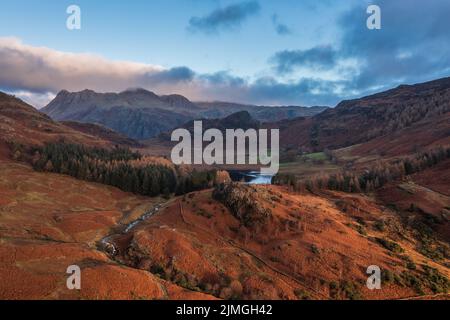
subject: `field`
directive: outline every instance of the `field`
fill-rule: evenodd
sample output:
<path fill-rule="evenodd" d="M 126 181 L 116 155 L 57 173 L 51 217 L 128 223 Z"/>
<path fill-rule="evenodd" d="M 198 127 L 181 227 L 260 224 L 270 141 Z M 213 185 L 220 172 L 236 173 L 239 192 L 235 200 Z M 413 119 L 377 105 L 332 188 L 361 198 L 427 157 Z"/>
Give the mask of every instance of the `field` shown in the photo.
<path fill-rule="evenodd" d="M 294 157 L 294 161 L 286 162 L 281 162 L 279 173 L 293 175 L 299 178 L 304 178 L 309 176 L 313 176 L 321 174 L 327 174 L 335 172 L 341 169 L 341 166 L 329 160 L 325 153 L 321 152 L 317 153 L 313 153 L 297 156 Z"/>

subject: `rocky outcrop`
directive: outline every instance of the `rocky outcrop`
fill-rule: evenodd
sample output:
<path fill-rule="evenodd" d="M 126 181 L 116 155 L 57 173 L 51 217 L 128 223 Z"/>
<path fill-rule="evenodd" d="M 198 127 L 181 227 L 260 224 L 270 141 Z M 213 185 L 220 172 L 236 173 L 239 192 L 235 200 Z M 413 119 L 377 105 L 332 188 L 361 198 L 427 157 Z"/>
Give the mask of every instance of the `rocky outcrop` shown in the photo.
<path fill-rule="evenodd" d="M 221 184 L 216 187 L 213 193 L 213 198 L 223 203 L 242 224 L 249 228 L 265 224 L 272 214 L 271 210 L 263 206 L 257 190 L 254 186 L 237 183 L 229 183 L 227 184 Z"/>

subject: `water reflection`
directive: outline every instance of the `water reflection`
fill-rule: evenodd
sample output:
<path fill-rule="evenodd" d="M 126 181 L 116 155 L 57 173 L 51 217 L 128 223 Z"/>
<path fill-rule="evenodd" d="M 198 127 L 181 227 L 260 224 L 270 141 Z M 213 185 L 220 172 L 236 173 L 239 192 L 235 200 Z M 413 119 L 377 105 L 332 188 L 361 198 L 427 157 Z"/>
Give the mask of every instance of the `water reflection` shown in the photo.
<path fill-rule="evenodd" d="M 241 181 L 245 182 L 249 184 L 271 184 L 272 182 L 273 175 L 263 175 L 258 171 L 245 171 L 229 170 L 229 172 L 230 176 L 233 181 Z"/>

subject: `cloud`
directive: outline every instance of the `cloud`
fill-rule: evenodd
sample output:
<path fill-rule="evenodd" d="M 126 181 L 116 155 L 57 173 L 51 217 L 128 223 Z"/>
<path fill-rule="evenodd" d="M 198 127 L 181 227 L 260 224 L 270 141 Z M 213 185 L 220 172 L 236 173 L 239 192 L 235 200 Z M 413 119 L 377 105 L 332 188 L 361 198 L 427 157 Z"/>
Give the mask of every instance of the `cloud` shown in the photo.
<path fill-rule="evenodd" d="M 270 77 L 257 79 L 248 89 L 247 93 L 247 99 L 261 103 L 268 103 L 273 105 L 282 104 L 297 104 L 309 106 L 314 105 L 334 105 L 339 98 L 339 97 L 336 93 L 341 82 L 336 81 L 329 81 L 321 79 L 307 78 L 302 78 L 296 81 L 287 83 L 281 82 L 274 78 Z"/>
<path fill-rule="evenodd" d="M 339 25 L 342 32 L 342 41 L 339 55 L 344 58 L 351 57 L 360 61 L 361 68 L 351 83 L 353 88 L 363 92 L 368 91 L 372 88 L 388 88 L 403 83 L 410 83 L 421 82 L 450 75 L 450 43 L 449 39 L 450 21 L 448 14 L 450 10 L 450 2 L 446 0 L 423 1 L 417 0 L 400 0 L 394 1 L 380 0 L 376 3 L 381 7 L 382 19 L 382 30 L 370 30 L 365 27 L 367 16 L 364 5 L 357 5 L 347 12 L 340 18 Z"/>
<path fill-rule="evenodd" d="M 277 73 L 291 73 L 295 68 L 302 67 L 321 70 L 334 67 L 337 62 L 337 52 L 330 46 L 318 46 L 305 50 L 286 50 L 277 52 L 270 60 L 274 65 Z"/>
<path fill-rule="evenodd" d="M 339 35 L 334 43 L 327 43 L 300 50 L 280 50 L 268 59 L 273 69 L 259 73 L 265 75 L 251 78 L 236 76 L 229 70 L 203 74 L 184 66 L 170 68 L 128 61 L 114 61 L 94 54 L 63 52 L 48 48 L 26 45 L 16 38 L 0 38 L 0 90 L 15 94 L 34 105 L 43 106 L 60 90 L 79 91 L 87 88 L 101 92 L 113 91 L 117 92 L 132 87 L 141 87 L 161 94 L 180 93 L 193 100 L 221 100 L 247 103 L 268 104 L 333 105 L 341 100 L 363 95 L 390 88 L 402 83 L 413 83 L 426 81 L 450 75 L 450 43 L 448 33 L 450 22 L 447 15 L 450 10 L 450 2 L 446 0 L 434 0 L 427 2 L 416 0 L 377 0 L 382 12 L 382 30 L 370 30 L 366 29 L 366 2 L 358 2 L 340 17 L 335 27 Z M 211 33 L 238 27 L 246 18 L 260 10 L 258 2 L 245 2 L 216 10 L 206 17 L 190 19 L 196 31 Z M 306 0 L 304 6 L 315 6 L 316 1 Z M 274 21 L 279 23 L 278 16 Z"/>
<path fill-rule="evenodd" d="M 218 9 L 205 16 L 201 17 L 192 17 L 189 22 L 188 29 L 192 32 L 202 32 L 206 34 L 214 34 L 226 30 L 231 30 L 240 27 L 242 23 L 249 17 L 256 14 L 260 11 L 260 4 L 256 1 L 250 1 L 231 5 Z"/>
<path fill-rule="evenodd" d="M 299 50 L 284 50 L 276 52 L 269 60 L 273 68 L 259 76 L 249 78 L 237 76 L 229 70 L 203 74 L 184 66 L 165 68 L 155 65 L 124 61 L 115 61 L 93 54 L 63 52 L 47 48 L 27 45 L 15 38 L 0 38 L 0 89 L 13 93 L 36 105 L 41 106 L 60 90 L 78 91 L 87 88 L 102 92 L 123 90 L 130 87 L 142 87 L 160 94 L 179 93 L 193 100 L 219 100 L 262 104 L 333 105 L 341 100 L 364 95 L 390 88 L 402 83 L 417 83 L 450 75 L 450 44 L 448 33 L 450 22 L 446 14 L 450 11 L 450 2 L 442 0 L 428 2 L 409 0 L 378 0 L 382 13 L 382 30 L 367 30 L 366 25 L 367 14 L 364 5 L 358 4 L 341 16 L 336 27 L 339 32 L 336 42 L 322 44 Z"/>
<path fill-rule="evenodd" d="M 39 109 L 47 105 L 51 100 L 55 98 L 56 94 L 51 92 L 37 93 L 35 93 L 23 90 L 10 90 L 9 93 L 20 99 L 33 106 L 34 106 Z"/>
<path fill-rule="evenodd" d="M 274 14 L 272 17 L 272 23 L 274 27 L 277 34 L 280 35 L 289 35 L 293 33 L 291 29 L 286 25 L 280 22 L 277 14 Z"/>
<path fill-rule="evenodd" d="M 128 88 L 144 88 L 162 94 L 179 93 L 193 100 L 221 100 L 248 103 L 271 104 L 299 104 L 319 103 L 320 100 L 330 102 L 338 98 L 332 94 L 332 85 L 325 86 L 319 80 L 307 79 L 286 83 L 280 82 L 273 78 L 259 78 L 252 81 L 246 78 L 233 75 L 230 71 L 220 71 L 213 73 L 201 74 L 185 66 L 181 66 L 167 69 L 159 66 L 125 61 L 114 61 L 93 54 L 63 52 L 43 47 L 36 47 L 25 44 L 16 38 L 0 38 L 0 89 L 16 95 L 33 105 L 39 107 L 45 106 L 60 90 L 79 91 L 87 88 L 100 92 L 118 92 Z"/>
<path fill-rule="evenodd" d="M 234 76 L 232 75 L 227 71 L 220 71 L 211 74 L 207 74 L 201 75 L 198 77 L 207 84 L 212 85 L 218 85 L 237 86 L 241 86 L 245 85 L 246 81 L 241 77 Z"/>
<path fill-rule="evenodd" d="M 303 50 L 285 50 L 275 53 L 269 60 L 278 74 L 291 74 L 298 69 L 309 74 L 337 73 L 340 79 L 334 81 L 317 79 L 335 88 L 322 97 L 326 100 L 333 95 L 345 99 L 361 96 L 388 89 L 401 84 L 409 84 L 423 82 L 443 77 L 450 76 L 450 43 L 449 39 L 450 21 L 447 16 L 450 11 L 450 2 L 445 0 L 435 0 L 427 2 L 416 0 L 400 0 L 394 1 L 380 0 L 376 3 L 381 7 L 382 19 L 382 30 L 370 30 L 365 26 L 368 16 L 366 12 L 367 6 L 366 2 L 359 3 L 339 17 L 337 26 L 340 33 L 339 41 L 333 45 L 322 45 Z M 310 94 L 311 98 L 319 96 Z"/>
<path fill-rule="evenodd" d="M 43 47 L 36 47 L 24 44 L 18 38 L 0 38 L 0 88 L 16 95 L 40 107 L 57 92 L 63 89 L 71 91 L 78 91 L 88 88 L 99 92 L 114 91 L 120 91 L 129 87 L 144 87 L 168 93 L 178 89 L 186 83 L 192 82 L 195 76 L 195 72 L 188 68 L 183 66 L 167 69 L 160 66 L 124 61 L 112 61 L 97 55 L 81 53 L 73 53 L 63 52 Z"/>
<path fill-rule="evenodd" d="M 253 81 L 249 81 L 243 78 L 230 75 L 226 72 L 219 72 L 219 73 L 202 77 L 202 85 L 197 87 L 198 90 L 197 95 L 202 100 L 218 100 L 261 105 L 301 105 L 305 106 L 314 105 L 333 105 L 340 99 L 339 95 L 335 93 L 342 84 L 338 81 L 325 81 L 321 79 L 307 78 L 303 78 L 289 82 L 282 82 L 273 77 L 261 77 Z"/>
<path fill-rule="evenodd" d="M 41 92 L 56 91 L 64 88 L 70 90 L 81 90 L 87 88 L 101 91 L 108 90 L 119 90 L 123 88 L 123 84 L 127 83 L 131 86 L 138 85 L 139 80 L 148 75 L 156 75 L 168 72 L 163 67 L 124 61 L 111 61 L 99 56 L 91 54 L 79 54 L 63 52 L 43 47 L 36 47 L 24 44 L 18 38 L 0 38 L 0 83 L 0 87 L 8 87 L 14 89 L 26 88 L 34 92 Z"/>
<path fill-rule="evenodd" d="M 163 84 L 170 84 L 182 82 L 189 82 L 193 80 L 195 76 L 195 72 L 189 68 L 184 66 L 179 67 L 175 67 L 170 69 L 157 72 L 149 72 L 144 75 L 142 80 L 145 85 L 151 86 L 155 86 Z"/>

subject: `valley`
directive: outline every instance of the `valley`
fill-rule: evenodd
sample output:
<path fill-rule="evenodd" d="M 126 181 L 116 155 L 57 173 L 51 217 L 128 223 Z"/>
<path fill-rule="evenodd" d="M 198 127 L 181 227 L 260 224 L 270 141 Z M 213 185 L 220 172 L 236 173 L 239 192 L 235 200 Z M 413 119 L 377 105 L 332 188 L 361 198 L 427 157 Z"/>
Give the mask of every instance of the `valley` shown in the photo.
<path fill-rule="evenodd" d="M 392 314 L 386 307 L 398 308 L 404 318 L 422 312 L 445 315 L 450 299 L 450 69 L 450 0 L 416 1 L 407 0 L 351 1 L 310 0 L 296 1 L 239 0 L 221 1 L 114 1 L 106 4 L 98 0 L 82 1 L 70 5 L 55 1 L 13 0 L 0 4 L 0 302 L 16 316 L 22 312 L 58 318 L 95 316 L 127 319 L 136 317 L 193 318 L 291 318 L 311 313 L 324 318 Z"/>
<path fill-rule="evenodd" d="M 255 176 L 258 166 L 197 166 L 175 165 L 167 158 L 172 146 L 167 140 L 168 128 L 163 128 L 153 139 L 136 141 L 134 133 L 128 136 L 94 123 L 58 122 L 12 96 L 0 93 L 0 298 L 5 299 L 146 299 L 245 299 L 315 300 L 382 299 L 449 299 L 450 251 L 449 99 L 450 83 L 446 78 L 429 83 L 402 87 L 372 96 L 345 102 L 312 116 L 261 122 L 249 111 L 208 119 L 205 125 L 214 128 L 280 128 L 280 172 L 274 177 Z M 126 96 L 130 108 L 138 107 L 142 97 L 155 99 L 170 114 L 179 102 L 189 103 L 178 96 L 154 96 L 147 92 L 139 91 L 111 95 L 110 99 Z M 82 271 L 82 288 L 78 291 L 68 290 L 65 285 L 68 265 L 79 265 Z M 92 92 L 74 95 L 63 91 L 52 105 L 52 114 L 60 112 L 57 102 L 68 97 L 75 103 L 105 98 Z M 368 290 L 366 269 L 372 265 L 380 266 L 382 274 L 382 289 Z M 193 120 L 188 117 L 177 125 L 189 130 Z M 210 109 L 206 104 L 188 108 Z"/>

